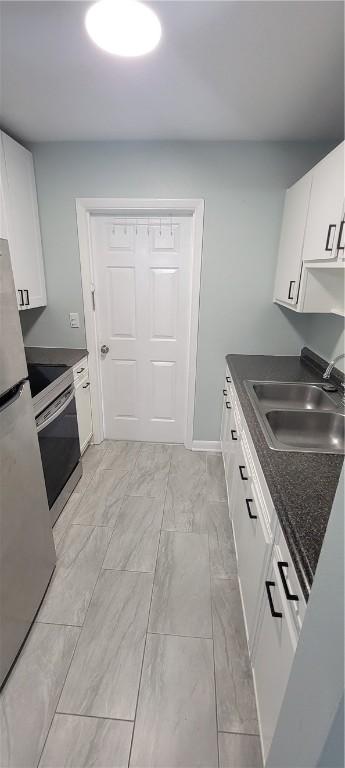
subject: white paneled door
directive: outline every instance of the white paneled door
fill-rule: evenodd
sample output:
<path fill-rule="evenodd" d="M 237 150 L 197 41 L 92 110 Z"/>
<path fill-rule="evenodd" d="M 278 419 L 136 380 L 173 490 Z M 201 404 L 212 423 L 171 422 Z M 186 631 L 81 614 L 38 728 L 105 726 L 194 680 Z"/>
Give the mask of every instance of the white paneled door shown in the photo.
<path fill-rule="evenodd" d="M 192 217 L 152 218 L 93 215 L 91 225 L 95 295 L 95 307 L 103 402 L 104 434 L 105 438 L 165 442 L 184 442 L 186 426 L 189 347 L 192 281 Z"/>

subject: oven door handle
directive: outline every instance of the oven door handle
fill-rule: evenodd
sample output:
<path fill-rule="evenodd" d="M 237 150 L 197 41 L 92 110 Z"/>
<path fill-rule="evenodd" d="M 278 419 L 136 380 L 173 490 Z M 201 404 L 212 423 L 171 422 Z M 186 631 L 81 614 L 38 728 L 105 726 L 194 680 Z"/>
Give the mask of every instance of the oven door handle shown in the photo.
<path fill-rule="evenodd" d="M 69 397 L 63 402 L 62 406 L 55 411 L 48 419 L 42 421 L 37 428 L 37 433 L 38 433 L 60 416 L 70 403 L 73 399 L 75 395 L 74 387 Z"/>

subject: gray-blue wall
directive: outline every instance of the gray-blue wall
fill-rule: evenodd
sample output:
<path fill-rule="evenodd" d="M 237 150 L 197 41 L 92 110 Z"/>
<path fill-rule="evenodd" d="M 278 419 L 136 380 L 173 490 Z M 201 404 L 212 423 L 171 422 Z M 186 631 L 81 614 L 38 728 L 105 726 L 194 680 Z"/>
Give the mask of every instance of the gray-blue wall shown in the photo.
<path fill-rule="evenodd" d="M 76 143 L 40 143 L 33 147 L 48 292 L 48 308 L 23 313 L 22 325 L 26 343 L 35 346 L 85 346 L 85 335 L 83 321 L 80 330 L 69 329 L 68 312 L 76 311 L 83 316 L 75 208 L 75 197 L 189 197 L 205 199 L 205 220 L 201 285 L 194 439 L 215 440 L 219 438 L 221 400 L 220 393 L 224 369 L 224 357 L 227 352 L 297 354 L 307 338 L 316 343 L 320 336 L 319 330 L 313 333 L 314 317 L 299 316 L 272 304 L 272 293 L 284 194 L 284 190 L 332 148 L 329 144 L 232 142 Z M 321 319 L 321 326 L 326 329 L 322 351 L 335 348 L 341 327 Z"/>

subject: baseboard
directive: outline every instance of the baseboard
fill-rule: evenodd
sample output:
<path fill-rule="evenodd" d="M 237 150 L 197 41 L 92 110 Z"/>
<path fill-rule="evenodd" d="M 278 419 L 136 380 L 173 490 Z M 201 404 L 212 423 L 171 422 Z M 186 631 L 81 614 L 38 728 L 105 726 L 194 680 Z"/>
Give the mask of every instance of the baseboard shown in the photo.
<path fill-rule="evenodd" d="M 198 451 L 219 452 L 221 451 L 221 446 L 220 441 L 203 441 L 193 440 L 192 446 L 192 450 Z"/>

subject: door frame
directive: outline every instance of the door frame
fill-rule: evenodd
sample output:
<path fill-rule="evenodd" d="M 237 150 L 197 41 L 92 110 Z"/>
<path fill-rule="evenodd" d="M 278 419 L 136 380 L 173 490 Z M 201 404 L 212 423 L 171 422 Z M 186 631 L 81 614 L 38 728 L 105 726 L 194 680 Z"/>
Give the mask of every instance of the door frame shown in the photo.
<path fill-rule="evenodd" d="M 93 198 L 76 198 L 76 210 L 85 326 L 89 365 L 90 388 L 93 428 L 93 443 L 100 443 L 104 438 L 102 389 L 99 357 L 97 351 L 96 315 L 93 306 L 93 292 L 94 288 L 91 237 L 91 215 L 96 214 L 132 216 L 192 216 L 192 288 L 190 322 L 190 330 L 188 342 L 188 380 L 187 409 L 184 445 L 191 450 L 193 446 L 193 430 L 195 403 L 197 347 L 198 336 L 201 269 L 204 219 L 204 199 Z"/>

